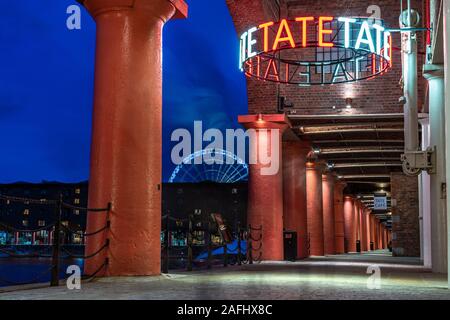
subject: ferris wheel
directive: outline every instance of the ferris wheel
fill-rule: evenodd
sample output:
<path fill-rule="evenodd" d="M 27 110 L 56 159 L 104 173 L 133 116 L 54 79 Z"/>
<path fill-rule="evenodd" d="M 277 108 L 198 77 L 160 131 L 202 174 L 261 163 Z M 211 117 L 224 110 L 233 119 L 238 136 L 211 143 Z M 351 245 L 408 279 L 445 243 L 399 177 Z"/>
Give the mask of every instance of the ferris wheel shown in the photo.
<path fill-rule="evenodd" d="M 248 176 L 248 165 L 241 159 L 232 153 L 221 149 L 204 149 L 191 154 L 184 159 L 183 159 L 182 163 L 175 168 L 169 180 L 169 183 L 198 182 L 207 181 L 221 183 L 233 183 L 247 180 Z M 212 164 L 203 163 L 201 164 L 195 164 L 195 159 L 200 158 L 204 159 L 205 155 L 221 161 L 216 161 Z"/>

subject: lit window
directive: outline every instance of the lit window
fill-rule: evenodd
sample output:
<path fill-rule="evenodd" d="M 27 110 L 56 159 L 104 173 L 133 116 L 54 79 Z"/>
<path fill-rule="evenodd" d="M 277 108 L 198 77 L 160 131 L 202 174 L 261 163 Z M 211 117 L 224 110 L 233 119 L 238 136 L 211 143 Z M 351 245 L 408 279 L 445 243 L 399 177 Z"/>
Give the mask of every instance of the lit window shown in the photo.
<path fill-rule="evenodd" d="M 81 192 L 80 188 L 76 188 L 78 189 L 75 189 L 75 194 L 80 194 Z"/>
<path fill-rule="evenodd" d="M 40 227 L 44 227 L 45 225 L 45 220 L 39 220 L 38 223 L 39 228 Z"/>
<path fill-rule="evenodd" d="M 28 226 L 29 223 L 28 220 L 23 220 L 22 223 L 23 226 Z"/>
<path fill-rule="evenodd" d="M 30 213 L 29 209 L 25 209 L 23 214 L 25 215 L 29 215 Z"/>
<path fill-rule="evenodd" d="M 80 213 L 80 210 L 74 210 L 74 214 L 77 215 L 81 214 Z"/>
<path fill-rule="evenodd" d="M 69 224 L 69 222 L 67 221 L 62 221 L 61 223 L 62 225 L 67 227 Z"/>
<path fill-rule="evenodd" d="M 10 200 L 6 200 L 6 204 L 9 205 L 10 204 Z"/>
<path fill-rule="evenodd" d="M 80 199 L 76 198 L 75 200 L 74 198 L 74 203 L 76 204 L 80 204 Z"/>

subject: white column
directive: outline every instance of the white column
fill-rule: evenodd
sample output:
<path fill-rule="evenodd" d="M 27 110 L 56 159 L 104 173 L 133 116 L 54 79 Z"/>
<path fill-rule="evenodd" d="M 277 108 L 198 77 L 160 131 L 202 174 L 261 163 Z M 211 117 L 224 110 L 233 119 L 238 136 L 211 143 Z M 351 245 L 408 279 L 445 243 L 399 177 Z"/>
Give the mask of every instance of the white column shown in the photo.
<path fill-rule="evenodd" d="M 419 177 L 419 193 L 420 227 L 421 249 L 421 258 L 425 268 L 431 268 L 432 264 L 431 255 L 431 203 L 430 198 L 431 194 L 430 183 L 430 175 L 425 171 L 423 171 Z M 422 150 L 426 150 L 430 145 L 430 127 L 428 118 L 420 119 L 420 123 L 422 128 Z"/>
<path fill-rule="evenodd" d="M 444 69 L 445 77 L 445 92 L 448 92 L 445 95 L 445 109 L 446 116 L 445 131 L 446 135 L 450 133 L 450 66 L 450 59 L 449 61 L 450 49 L 450 5 L 449 1 L 443 1 L 443 19 L 444 41 L 444 51 L 445 65 Z M 446 144 L 446 168 L 450 173 L 450 139 L 447 139 Z M 448 251 L 450 248 L 449 241 L 450 243 L 450 228 L 447 228 L 447 260 L 450 255 Z M 450 200 L 447 196 L 447 207 L 450 208 Z M 450 212 L 447 211 L 447 221 L 450 221 Z M 450 177 L 447 177 L 447 185 L 450 185 Z M 450 289 L 450 277 L 448 283 Z M 447 267 L 449 267 L 450 263 L 447 263 Z M 450 270 L 447 270 L 448 274 L 450 274 Z"/>
<path fill-rule="evenodd" d="M 424 66 L 424 77 L 428 80 L 429 92 L 429 111 L 430 133 L 430 146 L 435 148 L 435 172 L 430 175 L 431 193 L 431 228 L 432 260 L 432 271 L 438 273 L 447 273 L 447 243 L 446 220 L 446 202 L 445 187 L 446 179 L 445 156 L 445 102 L 443 66 L 428 64 Z"/>

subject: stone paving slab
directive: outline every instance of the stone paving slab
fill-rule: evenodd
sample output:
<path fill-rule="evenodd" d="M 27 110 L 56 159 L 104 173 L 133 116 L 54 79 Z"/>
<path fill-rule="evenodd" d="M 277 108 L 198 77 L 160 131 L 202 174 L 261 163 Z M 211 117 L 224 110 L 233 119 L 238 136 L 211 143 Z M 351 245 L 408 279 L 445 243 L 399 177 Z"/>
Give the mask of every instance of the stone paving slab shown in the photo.
<path fill-rule="evenodd" d="M 94 282 L 82 284 L 82 290 L 69 290 L 65 287 L 18 290 L 0 293 L 0 299 L 57 299 L 72 300 L 76 299 L 89 300 L 116 299 L 121 300 L 135 299 L 144 300 L 214 300 L 218 299 L 235 300 L 282 300 L 337 299 L 356 300 L 441 299 L 450 300 L 450 292 L 447 288 L 446 275 L 433 274 L 418 264 L 400 264 L 388 259 L 380 259 L 376 263 L 364 261 L 349 261 L 348 255 L 340 258 L 315 258 L 293 263 L 287 262 L 268 262 L 254 265 L 236 266 L 205 271 L 187 272 L 183 271 L 156 277 L 125 277 L 100 279 Z M 368 290 L 367 283 L 369 276 L 366 269 L 370 265 L 379 265 L 381 270 L 381 288 L 377 290 Z"/>

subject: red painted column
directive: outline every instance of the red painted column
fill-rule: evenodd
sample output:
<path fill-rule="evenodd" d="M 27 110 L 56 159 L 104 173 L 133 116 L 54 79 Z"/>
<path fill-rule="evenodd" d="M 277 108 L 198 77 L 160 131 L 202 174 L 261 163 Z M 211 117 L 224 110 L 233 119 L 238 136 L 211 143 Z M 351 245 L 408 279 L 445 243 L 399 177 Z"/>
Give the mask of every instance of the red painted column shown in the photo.
<path fill-rule="evenodd" d="M 310 248 L 310 256 L 323 256 L 324 254 L 323 214 L 322 191 L 322 179 L 323 163 L 308 162 L 306 166 L 307 170 L 306 174 L 307 176 L 307 217 Z"/>
<path fill-rule="evenodd" d="M 376 250 L 375 233 L 375 216 L 372 214 L 369 215 L 370 221 L 370 240 L 373 244 L 373 250 Z"/>
<path fill-rule="evenodd" d="M 345 196 L 344 201 L 344 220 L 345 242 L 345 252 L 347 253 L 352 252 L 356 252 L 356 244 L 354 228 L 355 223 L 354 208 L 354 199 L 349 196 Z"/>
<path fill-rule="evenodd" d="M 383 230 L 383 226 L 381 222 L 379 222 L 379 243 L 380 249 L 384 249 L 383 237 L 382 234 Z"/>
<path fill-rule="evenodd" d="M 325 255 L 335 255 L 335 225 L 334 202 L 334 190 L 335 178 L 331 172 L 328 172 L 322 175 L 322 192 L 323 214 L 324 240 L 324 251 Z"/>
<path fill-rule="evenodd" d="M 256 138 L 254 142 L 250 144 L 250 156 L 257 160 L 254 164 L 250 163 L 249 168 L 248 195 L 248 223 L 257 228 L 262 226 L 262 246 L 261 251 L 255 251 L 253 256 L 258 257 L 261 253 L 261 259 L 268 261 L 279 261 L 284 260 L 283 241 L 283 184 L 282 161 L 282 134 L 288 127 L 289 122 L 287 118 L 284 114 L 277 114 L 275 115 L 255 115 L 239 116 L 239 122 L 254 133 Z M 273 152 L 271 165 L 276 167 L 277 171 L 270 174 L 264 172 L 270 165 L 266 165 L 260 162 L 260 155 L 261 151 L 267 155 L 271 155 L 271 149 L 277 150 L 278 156 L 277 158 Z M 253 237 L 258 238 L 257 231 Z"/>
<path fill-rule="evenodd" d="M 373 233 L 374 240 L 374 244 L 375 250 L 379 250 L 380 248 L 378 241 L 378 220 L 374 215 L 373 221 L 373 225 L 374 235 Z"/>
<path fill-rule="evenodd" d="M 109 257 L 109 263 L 105 273 L 99 274 L 113 276 L 136 275 L 160 275 L 161 190 L 162 146 L 162 32 L 164 24 L 172 17 L 185 17 L 187 13 L 187 6 L 183 0 L 83 0 L 83 4 L 93 17 L 96 23 L 96 50 L 95 83 L 89 189 L 89 207 L 104 208 L 109 202 L 113 205 L 110 214 L 111 225 L 110 230 L 88 238 L 86 245 L 86 256 L 95 253 L 109 240 L 109 247 L 93 258 L 86 261 L 85 270 L 86 274 L 93 274 Z M 106 226 L 106 214 L 88 214 L 87 229 L 88 234 Z"/>
<path fill-rule="evenodd" d="M 367 242 L 367 236 L 366 217 L 366 208 L 364 204 L 363 205 L 362 203 L 360 212 L 361 230 L 361 246 L 362 252 L 368 251 Z"/>
<path fill-rule="evenodd" d="M 341 254 L 345 253 L 345 229 L 344 206 L 344 197 L 343 193 L 346 183 L 342 181 L 337 181 L 334 188 L 334 203 L 335 225 L 335 246 L 336 254 Z"/>
<path fill-rule="evenodd" d="M 307 155 L 311 150 L 310 144 L 300 141 L 285 141 L 283 144 L 283 191 L 284 229 L 297 232 L 297 258 L 301 259 L 308 257 L 307 242 L 307 216 L 306 193 L 306 159 Z"/>
<path fill-rule="evenodd" d="M 367 233 L 366 241 L 367 251 L 371 251 L 371 246 L 370 248 L 371 240 L 371 224 L 370 219 L 371 213 L 370 209 L 366 208 L 365 213 L 365 217 L 366 235 Z"/>
<path fill-rule="evenodd" d="M 14 235 L 14 241 L 15 245 L 18 245 L 20 241 L 20 234 L 19 232 L 15 232 Z"/>
<path fill-rule="evenodd" d="M 355 247 L 356 249 L 356 242 L 359 241 L 360 243 L 360 206 L 359 201 L 360 200 L 356 199 L 354 201 L 354 231 Z"/>

